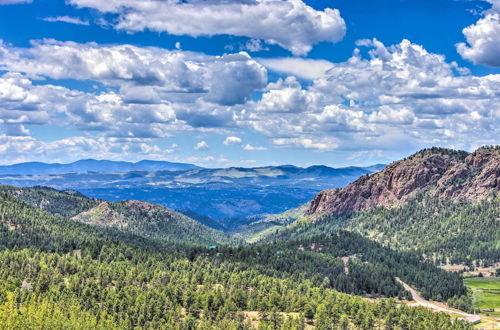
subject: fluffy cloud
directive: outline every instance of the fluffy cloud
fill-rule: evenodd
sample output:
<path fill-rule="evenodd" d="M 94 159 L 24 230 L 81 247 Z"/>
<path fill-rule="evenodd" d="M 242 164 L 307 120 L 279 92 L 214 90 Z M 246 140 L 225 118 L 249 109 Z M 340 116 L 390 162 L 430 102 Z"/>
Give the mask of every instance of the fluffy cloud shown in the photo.
<path fill-rule="evenodd" d="M 12 71 L 23 72 L 34 78 L 45 77 L 61 79 L 93 80 L 112 86 L 122 86 L 126 98 L 135 103 L 144 103 L 159 102 L 159 97 L 167 99 L 174 94 L 191 94 L 192 99 L 202 97 L 208 101 L 224 105 L 231 105 L 243 103 L 256 91 L 264 87 L 267 81 L 267 70 L 245 53 L 231 54 L 220 56 L 208 56 L 201 54 L 178 51 L 172 51 L 151 47 L 138 47 L 130 45 L 103 46 L 95 43 L 80 44 L 73 42 L 60 42 L 52 40 L 33 42 L 32 48 L 13 48 L 0 43 L 0 67 Z M 138 86 L 149 86 L 149 89 L 132 89 Z"/>
<path fill-rule="evenodd" d="M 359 46 L 368 47 L 367 55 L 363 55 L 364 51 L 356 49 L 352 57 L 345 62 L 333 63 L 330 69 L 307 88 L 303 88 L 295 79 L 291 78 L 270 84 L 260 100 L 255 102 L 252 110 L 241 114 L 236 121 L 241 121 L 270 138 L 276 146 L 289 147 L 297 146 L 316 150 L 385 148 L 420 147 L 434 144 L 464 148 L 480 143 L 495 143 L 499 134 L 500 120 L 500 75 L 474 76 L 453 62 L 446 62 L 444 56 L 427 52 L 423 47 L 406 40 L 392 46 L 386 46 L 375 39 L 358 41 Z"/>
<path fill-rule="evenodd" d="M 342 39 L 345 33 L 345 23 L 337 9 L 316 10 L 299 0 L 212 0 L 208 1 L 192 0 L 188 1 L 172 0 L 166 1 L 146 0 L 142 1 L 130 0 L 113 0 L 109 1 L 93 0 L 72 0 L 68 2 L 76 6 L 94 8 L 102 12 L 117 14 L 119 18 L 114 28 L 131 32 L 142 31 L 146 29 L 154 31 L 165 31 L 173 35 L 208 36 L 224 34 L 242 36 L 264 40 L 270 44 L 277 44 L 297 55 L 304 55 L 308 53 L 314 44 L 324 41 L 336 42 Z"/>
<path fill-rule="evenodd" d="M 197 143 L 194 148 L 196 150 L 205 150 L 209 148 L 208 144 L 205 141 L 201 141 Z"/>
<path fill-rule="evenodd" d="M 245 44 L 244 49 L 249 50 L 247 51 L 253 52 L 266 51 L 270 49 L 266 47 L 265 47 L 260 39 L 249 39 Z"/>
<path fill-rule="evenodd" d="M 301 137 L 299 138 L 281 138 L 273 139 L 272 141 L 275 145 L 279 146 L 294 147 L 301 147 L 307 149 L 314 149 L 324 151 L 333 150 L 339 147 L 338 143 L 334 140 L 330 138 L 307 138 Z"/>
<path fill-rule="evenodd" d="M 7 136 L 28 136 L 30 132 L 28 131 L 30 130 L 26 129 L 24 125 L 12 124 L 6 124 L 4 125 L 4 129 L 5 131 Z"/>
<path fill-rule="evenodd" d="M 18 73 L 7 73 L 0 77 L 0 124 L 4 125 L 4 130 L 7 135 L 25 135 L 28 131 L 21 125 L 68 125 L 72 125 L 83 130 L 103 132 L 106 136 L 125 137 L 159 137 L 170 136 L 169 132 L 185 128 L 182 123 L 177 122 L 174 112 L 170 106 L 165 104 L 151 105 L 126 103 L 118 94 L 112 92 L 96 94 L 86 93 L 48 84 L 44 85 L 35 85 L 23 75 Z"/>
<path fill-rule="evenodd" d="M 188 131 L 213 132 L 235 138 L 239 129 L 251 129 L 267 137 L 274 147 L 311 149 L 316 151 L 351 150 L 358 152 L 369 149 L 416 148 L 435 144 L 459 148 L 470 148 L 479 144 L 497 142 L 500 124 L 500 75 L 474 76 L 453 62 L 447 62 L 443 55 L 433 54 L 407 40 L 388 47 L 377 40 L 360 40 L 352 57 L 344 62 L 327 64 L 329 68 L 304 86 L 293 76 L 266 84 L 267 73 L 264 67 L 244 52 L 216 57 L 201 54 L 125 45 L 106 46 L 48 41 L 34 43 L 32 48 L 15 48 L 0 44 L 0 70 L 13 71 L 0 75 L 0 125 L 5 141 L 16 141 L 17 150 L 48 150 L 49 144 L 34 142 L 28 135 L 32 125 L 69 126 L 85 132 L 86 138 L 66 140 L 69 145 L 76 144 L 83 155 L 102 139 L 110 147 L 100 153 L 112 155 L 111 151 L 127 145 L 128 150 L 145 150 L 153 147 L 151 141 Z M 93 92 L 86 92 L 53 85 L 63 78 L 98 81 L 101 87 Z M 239 143 L 244 150 L 265 150 L 261 147 Z M 209 147 L 205 141 L 199 141 L 198 150 Z M 38 149 L 24 149 L 33 143 Z M 238 141 L 229 138 L 226 144 Z M 43 78 L 51 78 L 50 83 Z"/>
<path fill-rule="evenodd" d="M 456 46 L 458 52 L 463 58 L 471 61 L 475 64 L 482 64 L 496 67 L 500 67 L 500 1 L 496 0 L 486 0 L 493 4 L 491 9 L 485 12 L 483 17 L 474 24 L 463 29 L 463 33 L 467 43 L 458 43 Z"/>
<path fill-rule="evenodd" d="M 219 60 L 212 63 L 210 71 L 208 74 L 208 88 L 209 92 L 206 98 L 209 101 L 224 105 L 231 105 L 244 103 L 254 91 L 262 89 L 267 81 L 267 72 L 262 66 L 250 58 L 248 54 L 244 53 L 223 55 Z"/>
<path fill-rule="evenodd" d="M 36 86 L 32 85 L 31 81 L 19 74 L 13 73 L 7 73 L 0 77 L 0 123 L 3 124 L 6 133 L 10 135 L 26 135 L 28 131 L 24 127 L 25 124 L 44 124 L 48 122 L 50 117 L 49 110 L 56 113 L 61 110 L 58 98 L 66 89 L 53 86 Z M 51 105 L 47 104 L 50 99 L 54 100 Z"/>
<path fill-rule="evenodd" d="M 229 136 L 223 141 L 224 145 L 229 145 L 240 144 L 242 143 L 242 139 L 238 137 L 234 136 Z"/>
<path fill-rule="evenodd" d="M 294 77 L 289 77 L 284 80 L 280 79 L 277 83 L 270 84 L 268 92 L 263 94 L 261 99 L 256 108 L 256 110 L 270 112 L 289 112 L 302 113 L 307 112 L 309 107 L 313 102 L 313 94 L 301 89 L 300 85 Z"/>

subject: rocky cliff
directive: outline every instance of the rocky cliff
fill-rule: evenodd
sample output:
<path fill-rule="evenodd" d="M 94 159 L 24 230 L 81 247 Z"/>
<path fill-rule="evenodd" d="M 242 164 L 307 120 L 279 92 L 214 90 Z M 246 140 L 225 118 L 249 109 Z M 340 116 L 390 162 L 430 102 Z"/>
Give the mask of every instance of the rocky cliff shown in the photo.
<path fill-rule="evenodd" d="M 364 176 L 342 189 L 325 190 L 317 194 L 306 211 L 307 215 L 318 214 L 337 214 L 355 211 L 362 211 L 377 207 L 392 207 L 400 205 L 420 192 L 426 191 L 438 198 L 478 200 L 490 197 L 497 193 L 500 189 L 500 146 L 478 148 L 474 153 L 438 148 L 425 149 L 405 159 L 392 163 L 383 170 L 374 174 Z"/>

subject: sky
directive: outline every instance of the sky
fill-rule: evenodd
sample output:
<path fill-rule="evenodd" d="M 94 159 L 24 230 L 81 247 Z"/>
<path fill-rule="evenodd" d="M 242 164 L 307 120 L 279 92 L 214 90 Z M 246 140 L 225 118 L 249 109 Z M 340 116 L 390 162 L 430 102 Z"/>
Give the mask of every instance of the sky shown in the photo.
<path fill-rule="evenodd" d="M 385 163 L 404 157 L 426 147 L 437 146 L 471 151 L 482 145 L 498 144 L 500 133 L 500 0 L 475 1 L 469 0 L 314 0 L 0 0 L 0 164 L 9 164 L 28 161 L 70 162 L 86 158 L 135 161 L 149 159 L 192 163 L 207 167 L 323 164 L 336 167 Z"/>

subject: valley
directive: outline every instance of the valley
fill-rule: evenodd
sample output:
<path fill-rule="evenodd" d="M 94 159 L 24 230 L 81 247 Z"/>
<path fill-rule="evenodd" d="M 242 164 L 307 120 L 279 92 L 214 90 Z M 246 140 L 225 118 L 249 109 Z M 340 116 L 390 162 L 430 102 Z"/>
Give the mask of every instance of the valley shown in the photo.
<path fill-rule="evenodd" d="M 88 196 L 113 201 L 136 199 L 159 204 L 177 210 L 187 210 L 219 220 L 243 218 L 260 214 L 270 214 L 279 213 L 295 207 L 308 201 L 319 191 L 332 187 L 343 187 L 358 177 L 382 169 L 384 165 L 363 167 L 332 168 L 325 166 L 312 166 L 304 168 L 289 165 L 251 168 L 206 169 L 187 164 L 182 164 L 186 169 L 161 170 L 161 168 L 175 166 L 169 163 L 143 161 L 136 164 L 106 163 L 102 161 L 89 160 L 73 164 L 62 165 L 46 164 L 37 171 L 35 166 L 31 166 L 25 174 L 18 172 L 28 165 L 6 166 L 0 169 L 0 183 L 20 187 L 41 185 L 63 190 L 76 190 Z M 147 167 L 151 162 L 154 166 Z"/>
<path fill-rule="evenodd" d="M 500 330 L 500 0 L 355 0 L 0 0 L 0 330 Z"/>
<path fill-rule="evenodd" d="M 239 218 L 215 219 L 191 210 L 178 211 L 138 198 L 116 201 L 88 196 L 72 189 L 60 190 L 42 186 L 30 187 L 0 186 L 0 323 L 16 328 L 24 324 L 56 324 L 66 326 L 78 324 L 78 328 L 187 328 L 350 329 L 388 328 L 393 329 L 470 329 L 478 320 L 472 311 L 480 309 L 481 325 L 495 325 L 497 314 L 496 279 L 463 278 L 461 269 L 447 268 L 451 264 L 494 269 L 500 260 L 498 247 L 500 210 L 498 196 L 499 147 L 491 147 L 469 154 L 439 149 L 425 150 L 404 160 L 392 164 L 378 172 L 362 176 L 343 188 L 338 188 L 332 193 L 358 198 L 347 204 L 352 210 L 338 212 L 339 203 L 323 196 L 332 192 L 321 192 L 309 202 L 278 214 L 256 214 Z M 412 189 L 403 195 L 390 191 L 381 193 L 379 187 L 392 187 L 383 180 L 405 171 L 407 161 L 420 163 L 417 173 L 410 169 L 404 180 Z M 454 199 L 440 195 L 448 184 L 455 192 L 467 189 L 470 184 L 482 184 L 482 194 L 469 194 L 470 199 Z M 473 167 L 465 174 L 441 183 L 449 170 L 480 155 L 484 160 L 471 162 Z M 425 180 L 412 180 L 428 167 L 434 169 L 437 161 L 444 170 L 424 176 Z M 54 309 L 56 305 L 63 307 L 51 316 L 43 311 Z M 372 181 L 370 191 L 365 189 L 366 181 Z M 380 206 L 367 200 L 384 201 Z"/>

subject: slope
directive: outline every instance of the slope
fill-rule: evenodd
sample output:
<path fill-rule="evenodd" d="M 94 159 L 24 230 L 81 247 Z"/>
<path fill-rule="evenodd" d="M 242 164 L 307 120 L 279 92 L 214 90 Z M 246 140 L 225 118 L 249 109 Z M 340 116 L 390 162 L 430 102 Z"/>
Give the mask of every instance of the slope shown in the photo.
<path fill-rule="evenodd" d="M 32 206 L 5 192 L 0 192 L 0 324 L 7 328 L 56 328 L 111 329 L 150 328 L 214 329 L 257 328 L 245 319 L 245 314 L 258 311 L 258 328 L 287 329 L 302 328 L 307 324 L 323 330 L 328 324 L 339 323 L 352 328 L 371 328 L 383 325 L 394 327 L 464 329 L 472 329 L 468 324 L 452 321 L 447 315 L 411 308 L 393 301 L 369 302 L 359 297 L 343 294 L 305 278 L 295 279 L 267 274 L 254 266 L 231 261 L 223 255 L 207 255 L 207 249 L 196 250 L 184 245 L 169 245 L 171 253 L 164 253 L 165 245 L 107 227 L 86 225 L 58 216 Z"/>
<path fill-rule="evenodd" d="M 415 249 L 440 263 L 470 262 L 480 260 L 487 264 L 498 262 L 500 258 L 500 201 L 499 197 L 500 173 L 500 147 L 483 147 L 470 154 L 464 152 L 435 148 L 423 150 L 403 160 L 392 163 L 380 172 L 360 178 L 343 189 L 337 189 L 321 192 L 309 203 L 305 212 L 294 217 L 301 220 L 290 224 L 280 236 L 284 239 L 301 236 L 331 232 L 342 228 L 358 232 L 364 236 L 396 248 Z"/>
<path fill-rule="evenodd" d="M 54 214 L 66 217 L 70 217 L 96 206 L 100 203 L 100 200 L 86 197 L 78 192 L 69 190 L 67 191 L 61 191 L 47 187 L 39 186 L 28 188 L 19 188 L 11 186 L 0 185 L 0 190 L 9 194 L 31 205 Z"/>
<path fill-rule="evenodd" d="M 482 147 L 471 154 L 461 151 L 439 148 L 425 149 L 405 159 L 392 163 L 381 171 L 371 175 L 366 175 L 355 181 L 343 189 L 328 190 L 320 192 L 312 201 L 306 215 L 336 214 L 368 210 L 377 207 L 396 207 L 415 196 L 420 192 L 428 191 L 430 195 L 439 199 L 444 199 L 477 201 L 495 196 L 500 189 L 500 147 Z"/>
<path fill-rule="evenodd" d="M 29 205 L 21 200 L 3 191 L 0 191 L 0 249 L 22 248 L 33 247 L 47 251 L 68 252 L 86 247 L 101 246 L 107 242 L 121 242 L 137 246 L 149 247 L 157 249 L 170 249 L 173 245 L 162 244 L 134 235 L 122 232 L 113 228 L 100 228 L 76 222 Z"/>
<path fill-rule="evenodd" d="M 204 245 L 228 243 L 237 243 L 237 240 L 233 239 L 222 233 L 207 227 L 188 217 L 158 205 L 136 201 L 128 201 L 111 203 L 97 199 L 89 198 L 75 191 L 60 191 L 46 187 L 20 188 L 8 186 L 0 186 L 0 191 L 39 209 L 64 217 L 71 218 L 76 221 L 89 224 L 115 228 L 125 232 L 165 242 L 181 242 Z"/>
<path fill-rule="evenodd" d="M 93 225 L 117 228 L 121 230 L 145 237 L 166 242 L 173 241 L 177 241 L 188 242 L 199 245 L 204 245 L 230 243 L 237 244 L 237 240 L 232 238 L 221 232 L 208 227 L 180 213 L 171 210 L 159 205 L 135 200 L 114 202 L 102 201 L 99 205 L 89 210 L 72 217 L 72 219 L 76 221 Z"/>

